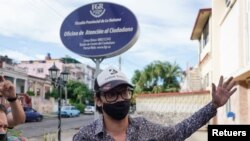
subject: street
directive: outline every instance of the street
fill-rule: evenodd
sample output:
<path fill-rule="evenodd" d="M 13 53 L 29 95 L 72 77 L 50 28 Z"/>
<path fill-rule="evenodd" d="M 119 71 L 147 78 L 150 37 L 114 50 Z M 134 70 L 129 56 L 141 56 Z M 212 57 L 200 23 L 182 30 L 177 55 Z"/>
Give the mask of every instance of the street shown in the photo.
<path fill-rule="evenodd" d="M 30 122 L 17 126 L 16 129 L 18 129 L 22 131 L 22 135 L 27 138 L 30 140 L 28 141 L 38 141 L 43 140 L 43 136 L 47 133 L 53 133 L 54 137 L 57 138 L 57 132 L 58 122 L 58 118 L 56 117 L 52 117 L 50 118 L 46 118 L 41 122 Z M 94 115 L 81 115 L 80 117 L 68 118 L 62 118 L 62 126 L 61 124 L 62 130 L 62 140 L 65 141 L 73 137 L 73 133 L 74 134 L 77 132 L 78 128 L 84 125 L 86 125 L 94 120 Z M 196 132 L 187 139 L 187 141 L 198 141 L 202 140 L 203 141 L 207 140 L 207 131 L 203 130 L 200 130 Z"/>
<path fill-rule="evenodd" d="M 28 122 L 24 124 L 19 125 L 14 129 L 18 129 L 22 131 L 22 135 L 27 138 L 31 138 L 38 137 L 42 136 L 47 133 L 57 133 L 58 129 L 58 119 L 57 117 L 53 117 L 51 118 L 46 118 L 41 122 Z M 80 115 L 79 117 L 67 118 L 61 118 L 61 130 L 62 132 L 67 130 L 72 129 L 78 128 L 89 123 L 93 121 L 94 117 L 94 115 Z"/>

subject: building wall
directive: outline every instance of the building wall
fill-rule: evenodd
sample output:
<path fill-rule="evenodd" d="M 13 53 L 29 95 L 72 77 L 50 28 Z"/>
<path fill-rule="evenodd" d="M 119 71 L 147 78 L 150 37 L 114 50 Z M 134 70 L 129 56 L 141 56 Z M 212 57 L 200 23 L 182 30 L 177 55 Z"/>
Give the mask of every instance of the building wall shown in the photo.
<path fill-rule="evenodd" d="M 239 53 L 242 47 L 240 44 L 241 41 L 239 36 L 241 35 L 240 30 L 240 28 L 243 26 L 240 26 L 240 16 L 239 3 L 236 2 L 234 6 L 231 10 L 229 14 L 227 16 L 223 22 L 222 20 L 220 27 L 219 26 L 220 32 L 220 41 L 218 49 L 219 49 L 221 53 L 219 57 L 219 61 L 217 62 L 221 69 L 220 70 L 219 74 L 222 74 L 226 76 L 227 77 L 232 75 L 234 71 L 235 72 L 236 72 L 240 65 L 240 58 L 241 58 Z"/>
<path fill-rule="evenodd" d="M 53 66 L 54 62 L 55 64 L 56 65 L 59 70 L 60 68 L 60 73 L 63 69 L 63 63 L 58 59 L 54 59 L 52 60 L 47 60 L 31 61 L 33 60 L 29 61 L 23 61 L 19 64 L 18 65 L 18 66 L 26 69 L 28 73 L 28 75 L 34 76 L 42 78 L 46 78 L 47 77 L 49 73 L 48 69 Z M 41 70 L 42 68 L 42 72 Z"/>
<path fill-rule="evenodd" d="M 249 13 L 247 6 L 247 0 L 231 0 L 231 5 L 227 7 L 224 1 L 213 0 L 212 3 L 212 69 L 212 82 L 218 83 L 220 75 L 224 75 L 225 79 L 229 78 L 230 76 L 234 76 L 237 83 L 237 90 L 227 103 L 226 105 L 218 109 L 217 117 L 216 118 L 215 123 L 220 124 L 239 124 L 250 123 L 249 120 L 249 88 L 246 82 L 246 78 L 250 76 L 250 73 L 248 73 L 249 68 L 249 36 L 246 32 L 250 30 L 247 23 L 247 13 Z M 234 119 L 226 117 L 228 112 L 234 112 L 236 116 Z"/>
<path fill-rule="evenodd" d="M 219 27 L 220 25 L 219 21 L 221 20 L 223 15 L 224 15 L 226 7 L 224 4 L 224 1 L 220 1 L 212 0 L 212 29 L 211 33 L 212 49 L 212 63 L 211 61 L 212 65 L 211 71 L 212 70 L 212 81 L 214 82 L 218 82 L 219 80 L 219 76 L 221 71 L 219 70 L 221 69 L 219 64 L 217 63 L 220 62 L 219 57 L 221 53 L 219 48 L 220 44 L 220 31 Z M 212 68 L 214 68 L 216 68 L 216 70 L 214 70 Z"/>
<path fill-rule="evenodd" d="M 211 76 L 211 48 L 212 44 L 211 39 L 212 23 L 211 18 L 207 19 L 210 21 L 208 21 L 209 27 L 209 40 L 206 45 L 201 44 L 203 43 L 198 44 L 201 46 L 199 47 L 204 49 L 200 50 L 200 55 L 199 66 L 201 73 L 200 71 L 201 75 L 201 78 L 202 88 L 206 90 L 210 90 Z M 204 41 L 199 41 L 202 42 Z"/>
<path fill-rule="evenodd" d="M 201 75 L 201 79 L 202 87 L 204 90 L 210 90 L 211 84 L 210 85 L 211 81 L 211 41 L 209 41 L 206 46 L 204 50 L 202 51 L 201 56 L 202 56 L 199 64 L 200 71 Z"/>
<path fill-rule="evenodd" d="M 201 70 L 197 67 L 193 68 L 190 68 L 184 72 L 186 73 L 184 81 L 180 84 L 181 86 L 181 90 L 179 91 L 184 92 L 198 91 L 202 89 L 200 71 Z"/>
<path fill-rule="evenodd" d="M 60 71 L 58 75 L 64 70 L 64 69 L 70 73 L 69 78 L 69 80 L 73 80 L 78 81 L 82 83 L 85 83 L 91 89 L 92 89 L 93 81 L 93 77 L 95 69 L 87 65 L 79 63 L 66 63 L 68 64 L 63 63 L 60 59 L 53 59 L 49 60 L 39 60 L 23 61 L 19 64 L 19 67 L 25 68 L 30 76 L 34 76 L 45 79 L 48 78 L 49 74 L 49 68 L 53 66 L 54 62 L 56 66 Z M 42 68 L 42 73 L 41 71 Z"/>
<path fill-rule="evenodd" d="M 238 123 L 245 124 L 249 124 L 250 122 L 250 115 L 249 117 L 250 112 L 250 108 L 249 103 L 250 105 L 249 96 L 249 92 L 248 94 L 249 88 L 249 84 L 248 84 L 243 81 L 242 81 L 240 82 L 239 82 L 241 86 L 239 90 L 237 91 L 239 91 L 239 95 L 238 100 L 239 108 L 237 109 L 240 115 L 241 115 L 238 120 L 239 120 Z"/>
<path fill-rule="evenodd" d="M 27 90 L 27 82 L 28 76 L 25 70 L 15 65 L 11 64 L 7 64 L 6 62 L 0 61 L 0 75 L 2 75 L 4 76 L 6 80 L 8 80 L 12 82 L 16 89 L 16 92 L 17 94 L 26 92 Z"/>
<path fill-rule="evenodd" d="M 201 40 L 199 43 L 199 67 L 203 85 L 204 87 L 204 80 L 206 77 L 207 73 L 209 73 L 209 83 L 205 89 L 211 91 L 211 83 L 218 85 L 221 74 L 224 76 L 224 82 L 232 75 L 237 83 L 236 88 L 238 89 L 225 105 L 219 108 L 216 116 L 213 120 L 213 124 L 244 124 L 249 123 L 250 117 L 250 100 L 249 102 L 250 96 L 249 84 L 250 80 L 250 41 L 249 43 L 250 35 L 250 4 L 249 0 L 227 0 L 227 6 L 224 0 L 212 0 L 212 13 L 209 20 L 210 20 L 209 25 L 210 25 L 209 32 L 209 42 L 206 47 L 203 48 Z M 234 118 L 227 115 L 232 112 L 236 115 Z M 198 18 L 198 20 L 205 22 L 206 18 Z M 196 37 L 192 39 L 202 39 L 202 33 L 200 37 Z M 198 26 L 193 30 L 203 28 Z"/>
<path fill-rule="evenodd" d="M 54 98 L 50 98 L 49 100 L 45 100 L 44 98 L 36 96 L 31 96 L 32 102 L 32 107 L 39 112 L 44 114 L 47 113 L 52 113 L 54 112 L 54 108 L 55 102 Z"/>
<path fill-rule="evenodd" d="M 154 112 L 162 114 L 167 113 L 193 113 L 197 111 L 206 104 L 211 101 L 211 97 L 209 93 L 209 91 L 205 91 L 201 92 L 193 92 L 173 93 L 152 94 L 141 94 L 136 97 L 136 111 L 139 112 Z"/>
<path fill-rule="evenodd" d="M 230 11 L 227 15 L 222 15 L 223 18 L 224 16 L 224 20 L 220 20 L 219 31 L 220 29 L 220 37 L 218 49 L 220 52 L 219 60 L 217 63 L 220 68 L 219 74 L 224 75 L 226 79 L 227 78 L 233 75 L 233 73 L 237 71 L 237 70 L 240 66 L 240 62 L 241 58 L 239 53 L 242 46 L 240 44 L 241 41 L 239 37 L 240 35 L 240 28 L 243 26 L 240 26 L 240 15 L 239 4 L 238 2 L 234 4 L 234 5 Z M 224 124 L 225 123 L 240 123 L 240 117 L 244 116 L 240 114 L 240 108 L 241 107 L 239 101 L 242 94 L 239 89 L 230 99 L 230 102 L 227 103 L 218 114 L 219 118 L 218 119 L 218 123 Z M 238 117 L 235 118 L 235 120 L 230 120 L 230 118 L 227 118 L 227 113 L 233 111 Z M 228 9 L 227 7 L 226 10 Z"/>

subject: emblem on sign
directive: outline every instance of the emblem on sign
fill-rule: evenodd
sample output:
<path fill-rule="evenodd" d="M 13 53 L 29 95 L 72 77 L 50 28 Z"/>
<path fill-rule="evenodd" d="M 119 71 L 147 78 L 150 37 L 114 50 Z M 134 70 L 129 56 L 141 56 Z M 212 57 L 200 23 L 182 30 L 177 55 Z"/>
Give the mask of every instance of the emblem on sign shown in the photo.
<path fill-rule="evenodd" d="M 91 8 L 90 13 L 93 17 L 98 18 L 102 16 L 105 12 L 105 9 L 103 7 L 103 3 L 94 3 L 96 4 L 92 4 L 92 10 Z"/>

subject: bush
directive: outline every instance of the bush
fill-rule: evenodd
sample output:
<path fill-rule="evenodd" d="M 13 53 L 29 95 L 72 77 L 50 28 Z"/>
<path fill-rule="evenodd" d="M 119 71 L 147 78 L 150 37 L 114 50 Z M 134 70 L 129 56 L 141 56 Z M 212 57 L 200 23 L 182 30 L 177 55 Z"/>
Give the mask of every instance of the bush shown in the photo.
<path fill-rule="evenodd" d="M 73 105 L 79 110 L 80 110 L 81 113 L 85 112 L 84 111 L 85 105 L 84 104 L 76 103 L 78 104 L 74 103 Z"/>
<path fill-rule="evenodd" d="M 27 94 L 30 96 L 35 96 L 35 93 L 32 91 L 27 91 Z"/>

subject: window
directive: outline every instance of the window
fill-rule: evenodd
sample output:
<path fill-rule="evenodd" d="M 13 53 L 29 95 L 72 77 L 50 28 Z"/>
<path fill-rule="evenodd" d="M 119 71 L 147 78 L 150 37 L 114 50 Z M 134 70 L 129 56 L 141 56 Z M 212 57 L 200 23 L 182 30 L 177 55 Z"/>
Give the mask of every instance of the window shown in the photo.
<path fill-rule="evenodd" d="M 203 86 L 204 88 L 208 87 L 210 82 L 209 81 L 209 73 L 208 73 L 204 76 L 203 81 Z"/>
<path fill-rule="evenodd" d="M 206 76 L 206 86 L 208 87 L 210 82 L 209 81 L 209 73 L 207 73 Z"/>
<path fill-rule="evenodd" d="M 37 73 L 43 73 L 43 68 L 38 68 L 37 71 Z"/>
<path fill-rule="evenodd" d="M 232 111 L 231 106 L 231 99 L 230 97 L 226 104 L 225 113 L 226 111 L 226 117 L 228 118 L 232 118 L 232 120 L 235 120 L 235 113 Z"/>
<path fill-rule="evenodd" d="M 70 69 L 70 67 L 64 67 L 63 70 L 69 71 Z"/>
<path fill-rule="evenodd" d="M 203 31 L 202 35 L 203 34 L 202 38 L 203 36 L 203 41 L 202 39 L 203 43 L 203 49 L 209 40 L 209 20 L 208 20 L 205 25 Z"/>
<path fill-rule="evenodd" d="M 236 1 L 237 0 L 224 0 L 225 4 L 226 7 L 231 8 L 232 8 L 234 4 Z M 249 0 L 247 0 L 247 1 L 248 1 Z"/>
<path fill-rule="evenodd" d="M 27 67 L 22 68 L 26 71 L 24 72 L 28 72 L 29 68 L 28 70 L 28 67 Z"/>
<path fill-rule="evenodd" d="M 46 61 L 44 60 L 40 60 L 39 63 L 46 63 Z"/>
<path fill-rule="evenodd" d="M 40 90 L 41 89 L 37 88 L 37 96 L 40 96 Z"/>
<path fill-rule="evenodd" d="M 232 0 L 225 0 L 225 4 L 227 8 L 230 4 L 232 2 L 230 1 Z"/>

